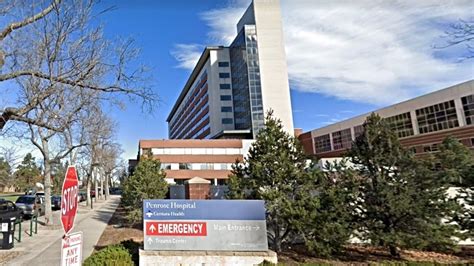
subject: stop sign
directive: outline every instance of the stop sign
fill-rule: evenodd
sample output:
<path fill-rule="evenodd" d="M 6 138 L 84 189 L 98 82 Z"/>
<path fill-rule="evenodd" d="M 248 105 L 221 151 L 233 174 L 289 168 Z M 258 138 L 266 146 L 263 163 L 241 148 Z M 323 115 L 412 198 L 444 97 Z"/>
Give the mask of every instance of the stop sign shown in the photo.
<path fill-rule="evenodd" d="M 66 173 L 62 188 L 61 203 L 61 221 L 66 235 L 71 229 L 72 229 L 77 210 L 78 201 L 77 199 L 79 190 L 78 187 L 78 181 L 77 172 L 75 166 L 69 166 Z"/>

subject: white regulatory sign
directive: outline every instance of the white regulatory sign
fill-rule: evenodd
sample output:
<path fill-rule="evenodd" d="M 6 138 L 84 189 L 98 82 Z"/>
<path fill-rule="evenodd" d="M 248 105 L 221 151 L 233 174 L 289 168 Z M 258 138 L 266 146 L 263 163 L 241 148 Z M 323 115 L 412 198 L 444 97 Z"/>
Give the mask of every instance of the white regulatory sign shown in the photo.
<path fill-rule="evenodd" d="M 73 266 L 78 265 L 78 266 L 82 265 L 82 232 L 79 232 L 67 235 L 62 239 L 61 264 L 63 266 Z"/>

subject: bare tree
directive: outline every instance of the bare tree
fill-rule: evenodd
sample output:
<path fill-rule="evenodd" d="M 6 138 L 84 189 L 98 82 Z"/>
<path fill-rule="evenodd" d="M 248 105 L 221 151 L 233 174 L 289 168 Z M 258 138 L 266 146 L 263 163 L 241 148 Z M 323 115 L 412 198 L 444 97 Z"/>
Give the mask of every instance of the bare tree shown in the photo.
<path fill-rule="evenodd" d="M 156 97 L 151 89 L 147 86 L 143 68 L 131 70 L 126 66 L 137 54 L 137 50 L 133 48 L 132 41 L 111 44 L 103 38 L 101 28 L 90 25 L 94 0 L 75 0 L 63 1 L 59 0 L 34 2 L 18 0 L 0 6 L 0 10 L 8 24 L 0 34 L 0 82 L 4 82 L 18 97 L 15 106 L 5 106 L 0 117 L 0 130 L 8 120 L 17 121 L 27 126 L 31 141 L 42 154 L 44 163 L 44 177 L 46 212 L 45 216 L 47 224 L 52 223 L 50 195 L 51 191 L 51 165 L 59 162 L 69 156 L 72 164 L 77 156 L 75 150 L 88 144 L 92 137 L 82 138 L 85 126 L 82 119 L 84 113 L 101 115 L 99 107 L 105 102 L 121 105 L 125 99 L 141 99 L 145 107 L 152 107 Z M 91 170 L 87 176 L 92 176 L 95 162 L 92 157 L 90 162 Z M 97 149 L 97 142 L 91 149 Z M 23 18 L 16 22 L 17 17 Z"/>
<path fill-rule="evenodd" d="M 459 20 L 459 22 L 452 24 L 443 37 L 446 39 L 446 43 L 435 48 L 443 49 L 454 46 L 461 45 L 465 45 L 467 53 L 463 59 L 469 59 L 474 58 L 474 20 L 469 21 L 467 20 Z"/>
<path fill-rule="evenodd" d="M 98 171 L 101 165 L 102 151 L 103 148 L 111 143 L 114 136 L 113 132 L 117 125 L 109 118 L 99 110 L 94 111 L 94 119 L 85 125 L 85 139 L 88 144 L 85 148 L 87 160 L 87 180 L 86 184 L 87 188 L 87 203 L 89 206 L 91 202 L 90 193 L 93 183 L 94 185 L 96 200 L 99 195 L 97 183 Z"/>
<path fill-rule="evenodd" d="M 7 86 L 13 86 L 11 81 L 18 81 L 29 77 L 40 83 L 46 82 L 60 85 L 64 91 L 72 88 L 100 92 L 102 100 L 121 102 L 125 99 L 116 93 L 132 99 L 141 99 L 143 107 L 152 108 L 157 98 L 152 89 L 148 86 L 144 67 L 129 70 L 128 65 L 137 55 L 138 51 L 133 48 L 133 42 L 129 40 L 121 43 L 107 41 L 103 37 L 101 28 L 91 26 L 92 8 L 96 0 L 54 0 L 46 1 L 9 1 L 0 5 L 0 13 L 3 14 L 2 21 L 6 21 L 7 25 L 0 32 L 0 82 L 6 82 Z M 57 92 L 57 86 L 53 86 L 27 98 L 19 98 L 17 106 L 4 106 L 0 116 L 0 129 L 10 120 L 19 121 L 57 131 L 63 130 L 55 125 L 29 117 L 28 113 L 50 97 L 54 97 Z M 32 59 L 48 58 L 48 64 L 31 64 Z M 42 45 L 46 45 L 45 49 L 35 49 Z"/>
<path fill-rule="evenodd" d="M 103 170 L 103 177 L 104 177 L 103 181 L 105 185 L 104 187 L 105 193 L 105 199 L 108 199 L 110 195 L 109 186 L 112 180 L 113 175 L 120 167 L 119 156 L 123 151 L 117 143 L 112 143 L 104 147 L 102 154 L 101 166 Z"/>

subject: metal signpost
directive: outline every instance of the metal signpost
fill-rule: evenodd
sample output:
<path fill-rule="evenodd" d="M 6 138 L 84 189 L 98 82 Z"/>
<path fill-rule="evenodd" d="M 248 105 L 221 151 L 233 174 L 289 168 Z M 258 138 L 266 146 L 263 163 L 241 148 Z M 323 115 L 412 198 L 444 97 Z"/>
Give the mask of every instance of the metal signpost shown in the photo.
<path fill-rule="evenodd" d="M 79 193 L 78 180 L 76 168 L 73 166 L 68 166 L 62 188 L 61 201 L 61 221 L 65 234 L 62 240 L 61 251 L 61 265 L 73 266 L 82 264 L 82 232 L 80 232 L 69 234 L 73 227 L 78 205 L 78 197 Z"/>
<path fill-rule="evenodd" d="M 144 250 L 201 250 L 216 251 L 220 250 L 235 251 L 268 251 L 264 202 L 260 200 L 143 200 L 144 226 Z"/>

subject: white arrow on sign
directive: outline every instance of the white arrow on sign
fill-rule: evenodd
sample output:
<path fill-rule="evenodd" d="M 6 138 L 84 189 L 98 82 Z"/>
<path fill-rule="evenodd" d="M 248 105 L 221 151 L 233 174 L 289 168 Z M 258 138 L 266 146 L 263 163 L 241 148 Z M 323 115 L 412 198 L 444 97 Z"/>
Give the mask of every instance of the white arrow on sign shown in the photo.
<path fill-rule="evenodd" d="M 252 228 L 256 229 L 254 230 L 259 230 L 259 226 L 256 226 Z"/>
<path fill-rule="evenodd" d="M 146 214 L 148 217 L 149 219 L 153 214 L 151 212 L 147 212 Z"/>
<path fill-rule="evenodd" d="M 153 233 L 156 229 L 152 223 L 151 226 L 150 225 L 149 230 Z"/>
<path fill-rule="evenodd" d="M 147 240 L 149 244 L 153 243 L 153 239 L 149 238 Z"/>

